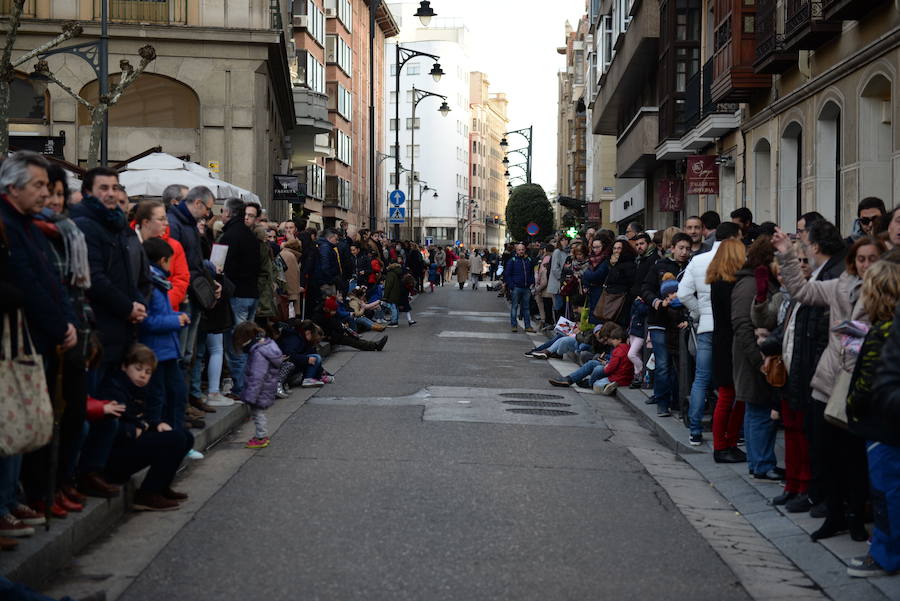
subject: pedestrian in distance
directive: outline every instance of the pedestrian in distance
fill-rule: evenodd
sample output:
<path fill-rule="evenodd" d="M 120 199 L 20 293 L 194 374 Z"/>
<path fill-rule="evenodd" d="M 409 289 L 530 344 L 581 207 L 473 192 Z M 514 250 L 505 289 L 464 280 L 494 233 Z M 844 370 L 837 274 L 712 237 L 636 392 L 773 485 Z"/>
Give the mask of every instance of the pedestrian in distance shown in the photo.
<path fill-rule="evenodd" d="M 535 281 L 533 264 L 530 258 L 526 256 L 526 249 L 525 244 L 520 242 L 515 247 L 515 255 L 506 262 L 503 269 L 503 281 L 511 296 L 510 322 L 512 332 L 518 332 L 518 314 L 520 310 L 527 334 L 536 332 L 531 326 L 530 317 L 531 289 L 534 285 Z"/>
<path fill-rule="evenodd" d="M 275 341 L 266 336 L 266 332 L 253 321 L 246 321 L 236 326 L 233 337 L 234 351 L 247 355 L 244 376 L 245 387 L 242 396 L 242 401 L 251 407 L 251 416 L 254 422 L 255 434 L 246 444 L 245 448 L 258 449 L 267 447 L 270 442 L 267 421 L 266 410 L 275 402 L 284 355 Z"/>
<path fill-rule="evenodd" d="M 467 254 L 461 255 L 456 264 L 456 277 L 459 288 L 461 291 L 463 289 L 466 282 L 469 278 L 471 264 Z"/>
<path fill-rule="evenodd" d="M 473 291 L 478 291 L 478 283 L 481 279 L 484 267 L 484 263 L 482 258 L 477 251 L 474 252 L 470 261 L 470 275 L 469 279 Z"/>

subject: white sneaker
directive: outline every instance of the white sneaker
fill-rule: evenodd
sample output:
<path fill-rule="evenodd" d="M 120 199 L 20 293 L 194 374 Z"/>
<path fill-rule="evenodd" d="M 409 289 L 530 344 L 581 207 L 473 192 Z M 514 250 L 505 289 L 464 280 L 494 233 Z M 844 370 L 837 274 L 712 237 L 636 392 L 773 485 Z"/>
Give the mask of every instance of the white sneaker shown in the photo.
<path fill-rule="evenodd" d="M 281 384 L 280 383 L 277 387 L 276 393 L 276 397 L 280 399 L 285 399 L 289 397 L 289 393 L 285 390 L 285 387 Z"/>
<path fill-rule="evenodd" d="M 610 382 L 604 387 L 602 393 L 610 396 L 614 394 L 619 386 L 614 382 Z"/>
<path fill-rule="evenodd" d="M 220 393 L 213 393 L 208 395 L 207 394 L 206 404 L 212 407 L 226 407 L 235 404 L 234 400 L 227 397 Z"/>
<path fill-rule="evenodd" d="M 322 381 L 310 378 L 305 378 L 302 382 L 301 387 L 305 388 L 316 387 L 320 387 L 324 385 Z"/>
<path fill-rule="evenodd" d="M 196 460 L 200 460 L 204 459 L 204 455 L 201 453 L 193 449 L 190 449 L 186 456 L 189 459 Z"/>

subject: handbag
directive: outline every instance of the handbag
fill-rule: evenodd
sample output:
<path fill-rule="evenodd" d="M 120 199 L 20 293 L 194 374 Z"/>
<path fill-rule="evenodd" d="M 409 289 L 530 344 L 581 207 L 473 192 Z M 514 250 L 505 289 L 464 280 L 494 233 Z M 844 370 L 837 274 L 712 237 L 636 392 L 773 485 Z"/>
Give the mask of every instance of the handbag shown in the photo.
<path fill-rule="evenodd" d="M 763 365 L 760 369 L 765 376 L 767 383 L 771 386 L 778 388 L 784 387 L 787 381 L 788 374 L 787 369 L 783 361 L 782 355 L 772 355 L 765 357 Z"/>
<path fill-rule="evenodd" d="M 593 310 L 593 316 L 603 321 L 614 321 L 620 314 L 624 306 L 626 298 L 626 293 L 610 293 L 605 287 L 596 305 Z"/>
<path fill-rule="evenodd" d="M 23 317 L 19 312 L 19 335 L 17 354 L 12 353 L 12 331 L 14 322 L 10 314 L 6 315 L 2 324 L 4 329 L 0 350 L 0 414 L 4 415 L 0 423 L 0 456 L 11 456 L 36 450 L 50 442 L 53 431 L 53 411 L 45 376 L 42 357 L 36 353 Z M 26 345 L 29 351 L 26 355 Z"/>
<path fill-rule="evenodd" d="M 851 373 L 841 369 L 828 400 L 826 406 L 824 413 L 825 419 L 829 422 L 844 429 L 848 429 L 847 404 L 852 378 Z"/>
<path fill-rule="evenodd" d="M 208 311 L 214 307 L 216 303 L 214 284 L 210 278 L 204 275 L 191 278 L 189 286 L 192 294 L 192 298 L 198 303 L 201 310 Z"/>

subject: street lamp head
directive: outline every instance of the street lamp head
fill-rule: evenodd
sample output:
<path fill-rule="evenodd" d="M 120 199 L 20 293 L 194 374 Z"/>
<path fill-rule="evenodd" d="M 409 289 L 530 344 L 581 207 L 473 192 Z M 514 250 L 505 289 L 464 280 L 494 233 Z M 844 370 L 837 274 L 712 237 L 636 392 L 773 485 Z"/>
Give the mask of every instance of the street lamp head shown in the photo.
<path fill-rule="evenodd" d="M 433 77 L 434 82 L 439 82 L 441 78 L 445 73 L 441 67 L 440 63 L 435 62 L 429 74 Z"/>
<path fill-rule="evenodd" d="M 47 74 L 49 71 L 49 67 L 47 61 L 42 59 L 35 64 L 33 72 L 28 77 L 30 83 L 34 91 L 36 97 L 40 97 L 44 96 L 51 81 Z"/>
<path fill-rule="evenodd" d="M 510 173 L 507 168 L 504 174 L 505 177 L 510 177 Z"/>
<path fill-rule="evenodd" d="M 438 109 L 442 116 L 446 117 L 447 115 L 451 110 L 449 106 L 445 100 Z"/>
<path fill-rule="evenodd" d="M 434 191 L 433 196 L 433 198 L 438 198 L 438 196 L 439 196 L 437 191 Z"/>
<path fill-rule="evenodd" d="M 430 0 L 421 0 L 419 7 L 414 15 L 419 18 L 423 27 L 428 27 L 432 18 L 437 15 L 434 10 L 430 7 Z"/>
<path fill-rule="evenodd" d="M 505 166 L 509 164 L 509 161 L 508 156 L 504 156 L 504 157 L 502 160 L 502 164 Z"/>
<path fill-rule="evenodd" d="M 501 148 L 505 148 L 509 146 L 508 142 L 506 137 L 503 137 L 500 142 L 499 144 Z"/>

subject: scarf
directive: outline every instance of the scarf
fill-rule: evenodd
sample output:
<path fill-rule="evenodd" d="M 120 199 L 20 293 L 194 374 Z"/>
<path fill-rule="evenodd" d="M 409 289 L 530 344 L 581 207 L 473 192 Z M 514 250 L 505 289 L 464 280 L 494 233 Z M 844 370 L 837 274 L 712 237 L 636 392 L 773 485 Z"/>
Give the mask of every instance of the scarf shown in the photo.
<path fill-rule="evenodd" d="M 588 258 L 592 269 L 596 269 L 600 264 L 611 256 L 611 251 L 604 249 L 597 253 L 592 251 Z"/>
<path fill-rule="evenodd" d="M 126 214 L 118 207 L 114 209 L 109 209 L 99 201 L 96 197 L 90 196 L 85 196 L 81 202 L 94 213 L 98 217 L 100 222 L 111 231 L 118 232 L 122 231 L 127 226 Z"/>
<path fill-rule="evenodd" d="M 46 235 L 61 238 L 63 245 L 63 259 L 66 271 L 60 275 L 68 284 L 83 289 L 89 289 L 91 284 L 86 241 L 83 233 L 72 220 L 63 215 L 58 215 L 46 207 L 34 222 Z"/>

